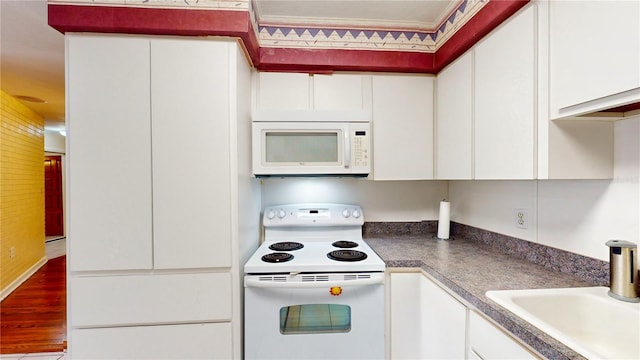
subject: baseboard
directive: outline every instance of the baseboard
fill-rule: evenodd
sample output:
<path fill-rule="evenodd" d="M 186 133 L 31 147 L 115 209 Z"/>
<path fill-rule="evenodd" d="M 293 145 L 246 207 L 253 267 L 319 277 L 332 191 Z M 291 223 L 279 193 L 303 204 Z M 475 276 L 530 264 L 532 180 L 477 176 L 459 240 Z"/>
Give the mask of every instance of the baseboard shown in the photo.
<path fill-rule="evenodd" d="M 6 287 L 0 291 L 0 301 L 5 299 L 8 296 L 16 289 L 38 271 L 41 267 L 45 265 L 48 260 L 45 254 L 39 261 L 38 261 Z"/>

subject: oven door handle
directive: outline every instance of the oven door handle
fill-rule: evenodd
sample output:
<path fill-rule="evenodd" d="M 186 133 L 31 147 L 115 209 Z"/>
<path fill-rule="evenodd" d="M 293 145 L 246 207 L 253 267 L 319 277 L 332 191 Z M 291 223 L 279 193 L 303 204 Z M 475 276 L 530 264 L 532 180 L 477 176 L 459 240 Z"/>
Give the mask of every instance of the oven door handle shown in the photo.
<path fill-rule="evenodd" d="M 276 288 L 323 288 L 330 287 L 363 286 L 375 285 L 384 283 L 384 275 L 380 276 L 372 276 L 371 278 L 363 279 L 328 281 L 284 281 L 264 280 L 254 277 L 249 277 L 245 278 L 245 287 Z"/>

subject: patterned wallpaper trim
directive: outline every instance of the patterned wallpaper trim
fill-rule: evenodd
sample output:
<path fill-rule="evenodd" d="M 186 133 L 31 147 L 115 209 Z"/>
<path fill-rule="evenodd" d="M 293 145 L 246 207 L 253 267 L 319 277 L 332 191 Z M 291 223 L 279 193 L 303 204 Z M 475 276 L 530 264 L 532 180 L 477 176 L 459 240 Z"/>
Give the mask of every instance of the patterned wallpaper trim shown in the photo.
<path fill-rule="evenodd" d="M 455 10 L 434 31 L 353 28 L 288 26 L 284 25 L 264 26 L 257 24 L 256 15 L 250 0 L 95 0 L 49 0 L 49 4 L 142 7 L 195 9 L 206 10 L 233 10 L 249 12 L 251 21 L 261 47 L 316 49 L 329 49 L 403 51 L 427 53 L 433 53 L 439 48 L 472 18 L 483 7 L 491 0 L 463 0 Z"/>

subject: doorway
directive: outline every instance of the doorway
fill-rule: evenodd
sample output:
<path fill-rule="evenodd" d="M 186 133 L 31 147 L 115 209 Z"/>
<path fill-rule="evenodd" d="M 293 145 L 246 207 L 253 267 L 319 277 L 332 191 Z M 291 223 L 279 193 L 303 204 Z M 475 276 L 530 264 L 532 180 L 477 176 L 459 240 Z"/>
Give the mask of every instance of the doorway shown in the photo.
<path fill-rule="evenodd" d="M 64 221 L 63 198 L 63 183 L 62 160 L 62 156 L 58 155 L 46 155 L 44 161 L 45 183 L 45 235 L 47 239 L 64 237 Z"/>

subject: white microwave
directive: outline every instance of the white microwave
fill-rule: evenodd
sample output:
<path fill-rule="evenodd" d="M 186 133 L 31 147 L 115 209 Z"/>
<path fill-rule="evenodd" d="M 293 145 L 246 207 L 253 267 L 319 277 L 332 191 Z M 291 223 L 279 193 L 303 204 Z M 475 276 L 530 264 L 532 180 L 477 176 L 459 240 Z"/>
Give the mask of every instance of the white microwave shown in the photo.
<path fill-rule="evenodd" d="M 252 149 L 253 173 L 257 176 L 314 176 L 335 175 L 366 176 L 370 173 L 371 157 L 371 133 L 369 115 L 363 112 L 289 111 L 287 112 L 263 112 L 255 116 L 252 123 Z"/>

